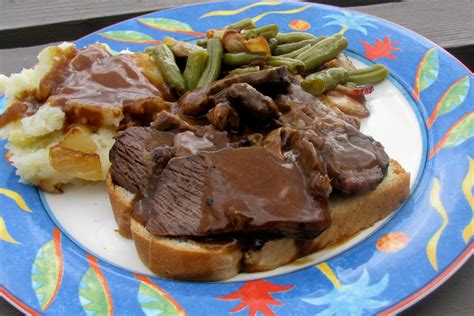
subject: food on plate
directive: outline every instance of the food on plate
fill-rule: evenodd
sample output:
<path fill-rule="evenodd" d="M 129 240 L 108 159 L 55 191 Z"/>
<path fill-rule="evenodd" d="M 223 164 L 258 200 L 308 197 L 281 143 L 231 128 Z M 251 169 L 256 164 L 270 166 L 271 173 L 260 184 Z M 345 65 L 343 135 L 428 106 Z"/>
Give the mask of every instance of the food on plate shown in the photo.
<path fill-rule="evenodd" d="M 339 242 L 372 225 L 395 210 L 409 194 L 409 175 L 395 160 L 390 160 L 381 144 L 358 130 L 358 120 L 321 102 L 319 98 L 304 90 L 298 79 L 284 66 L 229 76 L 188 92 L 179 99 L 177 113 L 161 112 L 150 126 L 129 128 L 119 134 L 110 153 L 111 167 L 107 182 L 107 188 L 120 233 L 134 240 L 139 257 L 151 271 L 161 276 L 174 279 L 213 281 L 231 278 L 238 273 L 270 270 L 322 248 Z"/>
<path fill-rule="evenodd" d="M 39 63 L 32 69 L 27 69 L 8 78 L 0 74 L 0 90 L 7 96 L 6 108 L 0 117 L 0 137 L 9 140 L 6 146 L 11 152 L 11 162 L 16 168 L 22 182 L 34 184 L 47 191 L 60 192 L 62 184 L 80 182 L 86 180 L 96 181 L 104 180 L 110 165 L 108 153 L 113 143 L 116 132 L 130 125 L 145 124 L 151 121 L 156 113 L 171 106 L 166 100 L 174 100 L 174 96 L 170 88 L 163 81 L 161 75 L 152 59 L 149 55 L 140 53 L 128 54 L 113 54 L 108 46 L 96 43 L 80 50 L 70 43 L 45 48 L 39 55 Z"/>
<path fill-rule="evenodd" d="M 357 70 L 343 52 L 349 42 L 340 34 L 320 37 L 306 33 L 280 33 L 277 25 L 266 25 L 258 28 L 250 18 L 206 32 L 206 37 L 193 44 L 166 37 L 161 45 L 147 47 L 144 53 L 112 53 L 106 45 L 96 44 L 80 49 L 68 44 L 48 48 L 41 53 L 39 66 L 0 81 L 8 101 L 6 110 L 0 117 L 1 137 L 7 138 L 12 160 L 22 180 L 49 191 L 59 191 L 62 184 L 80 181 L 106 181 L 107 190 L 120 234 L 134 240 L 139 257 L 152 272 L 171 279 L 212 281 L 231 278 L 240 272 L 267 271 L 350 237 L 392 213 L 408 197 L 410 175 L 394 160 L 390 159 L 381 144 L 359 130 L 361 119 L 370 115 L 365 105 L 365 95 L 373 91 L 373 85 L 388 77 L 388 70 L 381 64 Z"/>

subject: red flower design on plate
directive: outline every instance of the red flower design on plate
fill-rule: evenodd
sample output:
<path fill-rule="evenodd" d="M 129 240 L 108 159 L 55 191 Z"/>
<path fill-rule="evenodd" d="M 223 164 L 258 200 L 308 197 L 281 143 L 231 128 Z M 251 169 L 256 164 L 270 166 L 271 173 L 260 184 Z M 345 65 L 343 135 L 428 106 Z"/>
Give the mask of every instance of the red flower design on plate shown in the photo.
<path fill-rule="evenodd" d="M 394 52 L 400 51 L 400 48 L 393 47 L 399 44 L 398 42 L 390 42 L 390 36 L 385 36 L 384 40 L 382 41 L 377 37 L 374 46 L 367 42 L 361 40 L 361 44 L 365 47 L 365 57 L 369 59 L 374 61 L 378 58 L 386 58 L 394 60 L 397 60 L 396 56 L 389 53 Z"/>
<path fill-rule="evenodd" d="M 249 311 L 248 315 L 255 316 L 259 312 L 267 316 L 272 316 L 276 314 L 270 309 L 269 305 L 281 306 L 283 303 L 273 298 L 270 293 L 274 293 L 283 292 L 291 290 L 294 286 L 291 285 L 285 286 L 274 284 L 264 280 L 256 280 L 254 281 L 245 282 L 243 286 L 235 292 L 227 295 L 218 297 L 219 299 L 231 301 L 232 300 L 242 299 L 238 305 L 233 308 L 230 312 L 235 313 L 243 310 L 248 307 Z"/>

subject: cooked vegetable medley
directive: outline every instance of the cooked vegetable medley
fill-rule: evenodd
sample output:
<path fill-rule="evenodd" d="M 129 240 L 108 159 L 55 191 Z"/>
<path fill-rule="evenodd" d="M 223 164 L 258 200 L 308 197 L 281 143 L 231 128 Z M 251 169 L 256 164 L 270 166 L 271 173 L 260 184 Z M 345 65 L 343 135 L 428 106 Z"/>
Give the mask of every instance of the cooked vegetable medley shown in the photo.
<path fill-rule="evenodd" d="M 180 41 L 167 36 L 164 40 L 164 44 L 147 48 L 146 52 L 152 55 L 166 82 L 180 94 L 193 89 L 210 83 L 225 76 L 252 72 L 271 67 L 286 66 L 292 74 L 302 75 L 302 88 L 314 95 L 319 96 L 342 85 L 346 85 L 352 89 L 377 83 L 385 79 L 389 73 L 388 69 L 379 63 L 364 69 L 348 69 L 347 65 L 340 65 L 337 58 L 349 46 L 346 38 L 340 34 L 324 37 L 302 32 L 279 33 L 278 25 L 274 24 L 267 25 L 257 28 L 254 22 L 250 19 L 245 19 L 225 26 L 221 29 L 211 29 L 206 34 L 206 39 L 198 40 L 196 44 Z M 373 91 L 365 87 L 362 91 Z"/>

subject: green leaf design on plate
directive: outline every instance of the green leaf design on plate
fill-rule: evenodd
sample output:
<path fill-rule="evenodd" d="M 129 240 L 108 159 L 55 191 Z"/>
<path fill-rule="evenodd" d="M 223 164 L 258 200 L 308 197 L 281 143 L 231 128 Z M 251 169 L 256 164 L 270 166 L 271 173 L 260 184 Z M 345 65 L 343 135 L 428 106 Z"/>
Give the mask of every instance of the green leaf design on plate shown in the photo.
<path fill-rule="evenodd" d="M 471 112 L 471 114 L 467 115 L 457 124 L 454 127 L 448 136 L 445 142 L 443 147 L 453 147 L 458 145 L 462 143 L 467 140 L 474 135 L 474 112 Z"/>
<path fill-rule="evenodd" d="M 438 116 L 440 116 L 449 112 L 460 106 L 463 102 L 469 90 L 470 85 L 468 76 L 465 76 L 452 85 L 445 93 L 439 102 L 440 102 Z"/>
<path fill-rule="evenodd" d="M 60 247 L 60 235 L 59 230 L 55 229 L 54 235 L 54 239 L 47 242 L 38 250 L 33 263 L 31 274 L 32 286 L 42 310 L 47 309 L 55 297 L 60 285 L 62 277 L 62 257 L 59 249 L 57 252 L 56 247 Z"/>
<path fill-rule="evenodd" d="M 160 29 L 167 31 L 193 31 L 192 27 L 189 25 L 185 23 L 176 20 L 164 18 L 140 18 L 139 21 L 148 26 Z"/>
<path fill-rule="evenodd" d="M 424 90 L 434 83 L 438 76 L 439 72 L 439 60 L 437 51 L 435 48 L 431 48 L 426 54 L 420 64 L 419 75 L 417 79 L 418 81 L 419 92 Z"/>
<path fill-rule="evenodd" d="M 181 311 L 161 293 L 158 288 L 154 288 L 148 284 L 142 281 L 139 287 L 137 298 L 142 310 L 147 316 L 156 315 L 183 315 L 183 312 Z"/>
<path fill-rule="evenodd" d="M 152 37 L 144 33 L 135 31 L 127 30 L 123 30 L 121 31 L 111 31 L 100 33 L 98 34 L 101 36 L 108 39 L 119 41 L 129 42 L 140 43 L 149 43 L 155 41 Z"/>
<path fill-rule="evenodd" d="M 110 307 L 107 299 L 107 295 L 103 285 L 100 281 L 95 271 L 91 268 L 89 268 L 84 275 L 80 282 L 79 289 L 79 298 L 82 306 L 87 315 L 93 315 L 97 316 L 102 315 L 110 315 Z"/>

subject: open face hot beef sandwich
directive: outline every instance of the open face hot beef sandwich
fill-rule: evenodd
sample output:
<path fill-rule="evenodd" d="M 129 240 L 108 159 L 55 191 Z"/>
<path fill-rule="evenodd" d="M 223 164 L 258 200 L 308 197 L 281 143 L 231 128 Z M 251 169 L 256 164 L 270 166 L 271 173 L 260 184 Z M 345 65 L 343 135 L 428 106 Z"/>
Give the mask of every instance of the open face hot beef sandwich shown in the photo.
<path fill-rule="evenodd" d="M 163 277 L 188 280 L 220 280 L 232 277 L 238 273 L 270 270 L 324 247 L 338 242 L 373 224 L 396 209 L 409 194 L 409 176 L 397 162 L 389 159 L 381 144 L 360 132 L 358 119 L 322 103 L 320 99 L 304 91 L 298 79 L 288 72 L 287 67 L 278 67 L 224 78 L 190 91 L 181 97 L 175 110 L 160 112 L 149 127 L 131 127 L 120 133 L 110 152 L 111 167 L 106 184 L 121 235 L 133 238 L 140 258 L 151 271 Z"/>
<path fill-rule="evenodd" d="M 32 184 L 46 191 L 60 193 L 64 185 L 106 180 L 113 211 L 122 235 L 134 239 L 140 259 L 156 274 L 170 278 L 192 280 L 218 280 L 230 278 L 241 271 L 246 272 L 270 270 L 326 246 L 340 241 L 373 224 L 397 208 L 409 193 L 409 176 L 396 161 L 390 160 L 381 144 L 359 131 L 360 119 L 368 116 L 364 95 L 373 91 L 372 85 L 388 77 L 388 69 L 380 64 L 356 70 L 343 52 L 349 42 L 340 34 L 321 36 L 302 32 L 280 33 L 276 23 L 259 27 L 250 18 L 210 31 L 195 44 L 165 37 L 162 44 L 145 48 L 145 52 L 113 51 L 106 45 L 97 43 L 81 48 L 67 43 L 46 48 L 39 54 L 39 65 L 8 77 L 0 75 L 0 92 L 6 96 L 6 108 L 0 115 L 0 138 L 6 139 L 11 163 L 15 166 L 21 182 Z"/>

